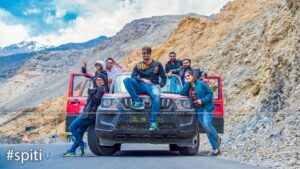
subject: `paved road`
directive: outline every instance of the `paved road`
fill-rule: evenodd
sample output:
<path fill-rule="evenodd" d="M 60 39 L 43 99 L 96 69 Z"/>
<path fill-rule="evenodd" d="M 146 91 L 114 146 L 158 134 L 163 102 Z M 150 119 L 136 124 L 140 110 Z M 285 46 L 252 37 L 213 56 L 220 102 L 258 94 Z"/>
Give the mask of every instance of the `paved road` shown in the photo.
<path fill-rule="evenodd" d="M 122 145 L 121 151 L 114 156 L 110 156 L 100 157 L 96 156 L 89 151 L 85 157 L 75 157 L 63 158 L 58 155 L 65 151 L 68 145 L 58 144 L 51 144 L 49 145 L 0 145 L 0 169 L 19 169 L 17 168 L 26 169 L 54 169 L 58 168 L 65 169 L 91 169 L 95 168 L 106 169 L 175 169 L 188 169 L 192 168 L 201 169 L 247 169 L 258 168 L 260 167 L 251 166 L 232 161 L 211 157 L 206 155 L 206 152 L 201 152 L 196 155 L 198 156 L 181 156 L 175 152 L 169 152 L 166 145 L 136 144 L 128 144 Z M 36 149 L 38 153 L 40 149 L 43 151 L 42 161 L 25 161 L 22 165 L 20 161 L 11 160 L 7 161 L 6 154 L 10 148 L 15 151 L 25 151 L 30 152 L 31 148 L 33 152 Z"/>

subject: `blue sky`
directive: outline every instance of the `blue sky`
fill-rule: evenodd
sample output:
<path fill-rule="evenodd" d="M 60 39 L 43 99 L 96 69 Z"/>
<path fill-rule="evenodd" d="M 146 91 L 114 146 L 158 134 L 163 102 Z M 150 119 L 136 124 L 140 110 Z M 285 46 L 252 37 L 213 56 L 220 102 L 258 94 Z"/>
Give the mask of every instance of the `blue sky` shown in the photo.
<path fill-rule="evenodd" d="M 51 33 L 55 33 L 59 28 L 64 28 L 70 25 L 70 23 L 76 19 L 78 15 L 78 10 L 75 9 L 67 11 L 61 15 L 58 16 L 56 7 L 52 0 L 37 0 L 33 1 L 27 0 L 0 0 L 0 7 L 4 10 L 9 12 L 12 16 L 3 18 L 7 24 L 14 24 L 21 23 L 31 28 L 29 33 L 31 36 L 42 35 Z M 55 18 L 56 19 L 50 22 L 51 18 Z"/>
<path fill-rule="evenodd" d="M 195 13 L 206 15 L 217 13 L 229 0 L 159 0 L 97 0 L 10 0 L 0 0 L 0 47 L 19 42 L 32 40 L 49 45 L 58 45 L 70 42 L 83 42 L 102 35 L 112 36 L 122 28 L 125 24 L 130 22 L 135 19 L 160 15 Z"/>

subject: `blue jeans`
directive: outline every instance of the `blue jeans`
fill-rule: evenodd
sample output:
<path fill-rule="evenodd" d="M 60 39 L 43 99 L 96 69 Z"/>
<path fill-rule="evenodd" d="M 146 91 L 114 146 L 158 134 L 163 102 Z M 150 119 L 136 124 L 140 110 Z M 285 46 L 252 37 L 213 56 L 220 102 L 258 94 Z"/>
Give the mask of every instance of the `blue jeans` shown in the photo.
<path fill-rule="evenodd" d="M 213 149 L 218 149 L 219 147 L 218 142 L 217 144 L 218 140 L 219 137 L 217 132 L 215 128 L 212 124 L 212 122 L 213 112 L 207 112 L 204 110 L 203 109 L 201 110 L 197 108 L 196 107 L 197 117 L 200 124 L 207 134 L 208 138 Z"/>
<path fill-rule="evenodd" d="M 132 78 L 125 78 L 124 80 L 124 84 L 126 89 L 131 97 L 133 102 L 142 102 L 142 100 L 138 95 L 138 94 L 145 93 L 149 95 L 151 97 L 152 101 L 152 108 L 151 113 L 150 122 L 156 122 L 158 117 L 158 114 L 160 110 L 160 93 L 161 93 L 159 85 L 153 84 L 149 85 L 143 82 L 139 82 L 136 80 Z"/>
<path fill-rule="evenodd" d="M 82 115 L 80 115 L 70 124 L 69 129 L 70 133 L 71 132 L 75 139 L 75 140 L 71 147 L 68 151 L 71 152 L 75 152 L 76 150 L 79 146 L 82 147 L 84 146 L 83 137 L 83 136 L 85 132 L 89 126 L 90 124 L 94 122 L 94 119 L 84 118 L 83 119 Z"/>

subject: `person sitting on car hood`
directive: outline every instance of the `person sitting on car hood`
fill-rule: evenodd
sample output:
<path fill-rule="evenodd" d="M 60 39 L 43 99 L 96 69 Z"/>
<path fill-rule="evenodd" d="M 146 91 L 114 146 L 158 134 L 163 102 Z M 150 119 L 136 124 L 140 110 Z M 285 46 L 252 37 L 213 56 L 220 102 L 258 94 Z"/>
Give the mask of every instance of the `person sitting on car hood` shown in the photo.
<path fill-rule="evenodd" d="M 158 125 L 157 121 L 158 117 L 158 114 L 160 110 L 160 100 L 161 88 L 166 84 L 167 78 L 162 64 L 158 61 L 151 58 L 151 48 L 147 46 L 142 48 L 143 61 L 142 61 L 135 65 L 130 78 L 125 78 L 123 82 L 124 82 L 125 87 L 132 99 L 133 103 L 131 107 L 132 110 L 138 110 L 140 111 L 145 109 L 142 99 L 137 94 L 145 93 L 149 94 L 152 100 L 152 105 L 150 121 L 150 126 L 149 130 L 158 130 Z M 161 78 L 159 81 L 159 77 Z"/>
<path fill-rule="evenodd" d="M 66 153 L 62 154 L 61 156 L 65 157 L 76 156 L 76 150 L 79 146 L 81 151 L 81 156 L 82 156 L 87 153 L 86 152 L 86 142 L 85 144 L 82 138 L 89 125 L 95 122 L 96 115 L 95 114 L 96 111 L 101 102 L 102 97 L 106 92 L 105 78 L 106 78 L 104 74 L 100 73 L 92 79 L 93 83 L 95 87 L 91 89 L 88 90 L 88 98 L 85 105 L 83 110 L 79 116 L 71 123 L 69 127 L 69 131 L 71 132 L 75 139 L 70 149 L 68 149 Z"/>

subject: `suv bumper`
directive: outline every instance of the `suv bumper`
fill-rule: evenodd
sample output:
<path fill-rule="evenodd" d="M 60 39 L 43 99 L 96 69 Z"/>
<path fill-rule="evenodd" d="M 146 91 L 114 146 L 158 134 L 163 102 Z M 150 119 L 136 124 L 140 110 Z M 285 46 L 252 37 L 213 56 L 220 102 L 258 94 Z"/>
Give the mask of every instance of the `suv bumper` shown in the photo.
<path fill-rule="evenodd" d="M 149 129 L 149 125 L 150 113 L 134 114 L 127 114 L 123 112 L 109 113 L 102 112 L 97 114 L 96 119 L 96 126 L 95 128 L 96 134 L 100 139 L 100 143 L 103 145 L 113 145 L 119 143 L 154 143 L 183 144 L 191 140 L 195 136 L 196 132 L 196 127 L 197 123 L 194 114 L 189 114 L 179 113 L 180 115 L 169 114 L 159 115 L 160 120 L 159 125 L 159 130 L 151 131 Z"/>
<path fill-rule="evenodd" d="M 213 117 L 212 122 L 218 133 L 224 133 L 224 118 L 222 117 Z M 128 132 L 129 131 L 115 130 L 108 130 L 110 131 L 105 130 L 105 125 L 104 128 L 97 128 L 96 126 L 96 132 L 100 134 L 101 136 L 101 132 L 104 135 L 111 133 L 111 132 L 116 134 L 120 134 Z M 67 113 L 66 118 L 66 126 L 65 131 L 68 132 L 70 131 L 68 130 L 69 126 L 72 122 L 78 115 L 68 115 Z M 200 125 L 199 129 L 200 133 L 205 133 L 205 132 Z M 171 133 L 175 131 L 168 131 L 167 135 L 169 133 Z M 181 134 L 184 135 L 185 131 L 184 130 Z M 155 133 L 155 131 L 150 133 L 151 134 Z M 143 131 L 141 132 L 146 132 L 147 134 L 147 131 Z M 180 133 L 180 131 L 177 131 L 178 132 Z M 137 132 L 136 130 L 135 132 Z M 176 130 L 175 132 L 176 133 Z"/>

